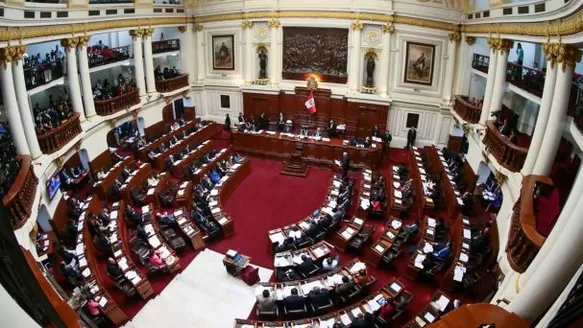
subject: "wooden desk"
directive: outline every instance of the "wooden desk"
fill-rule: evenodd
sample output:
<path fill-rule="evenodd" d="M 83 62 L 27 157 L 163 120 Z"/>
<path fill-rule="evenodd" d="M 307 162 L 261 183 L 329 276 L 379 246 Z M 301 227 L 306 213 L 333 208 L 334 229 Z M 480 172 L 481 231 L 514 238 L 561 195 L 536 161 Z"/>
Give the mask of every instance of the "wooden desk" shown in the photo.
<path fill-rule="evenodd" d="M 418 325 L 419 327 L 423 327 L 438 320 L 452 301 L 451 297 L 442 291 L 438 290 L 434 294 L 431 299 L 431 300 L 419 314 L 415 318 L 411 320 L 411 323 Z"/>
<path fill-rule="evenodd" d="M 179 139 L 177 143 L 170 147 L 166 151 L 155 156 L 153 160 L 151 160 L 154 167 L 158 169 L 163 170 L 166 166 L 166 159 L 171 155 L 181 152 L 187 145 L 191 146 L 196 143 L 201 143 L 211 138 L 217 131 L 215 123 L 210 123 L 197 131 L 190 134 L 185 137 L 186 138 Z M 173 131 L 175 132 L 179 130 Z"/>
<path fill-rule="evenodd" d="M 127 156 L 121 161 L 112 166 L 106 174 L 106 177 L 100 181 L 96 182 L 93 186 L 93 190 L 98 196 L 102 200 L 107 200 L 109 195 L 109 189 L 114 183 L 114 182 L 119 176 L 123 168 L 128 165 L 133 161 L 133 157 Z"/>
<path fill-rule="evenodd" d="M 315 263 L 319 262 L 325 258 L 328 257 L 331 251 L 326 242 L 321 241 L 309 246 L 299 249 L 276 253 L 274 255 L 274 267 L 278 268 L 289 267 L 293 267 L 299 264 L 293 260 L 300 259 L 303 254 L 311 258 Z"/>
<path fill-rule="evenodd" d="M 382 257 L 390 250 L 393 245 L 393 243 L 399 233 L 401 229 L 403 224 L 401 220 L 395 217 L 391 217 L 391 218 L 386 226 L 385 233 L 375 242 L 368 248 L 364 250 L 364 260 L 369 264 L 377 268 L 380 264 Z"/>
<path fill-rule="evenodd" d="M 200 121 L 200 119 L 195 119 L 188 122 L 176 130 L 167 132 L 162 136 L 150 143 L 138 149 L 137 154 L 138 159 L 144 162 L 149 162 L 150 160 L 148 154 L 150 150 L 157 149 L 162 143 L 166 143 L 175 136 L 182 135 L 186 131 L 196 126 Z"/>
<path fill-rule="evenodd" d="M 239 276 L 241 272 L 246 266 L 250 264 L 251 258 L 251 257 L 241 254 L 239 255 L 245 260 L 241 263 L 238 263 L 233 260 L 229 256 L 225 255 L 223 259 L 223 263 L 228 273 L 232 275 L 232 276 L 239 277 Z"/>
<path fill-rule="evenodd" d="M 170 168 L 172 175 L 181 180 L 184 176 L 184 168 L 188 165 L 192 163 L 200 157 L 204 155 L 212 149 L 213 149 L 212 143 L 208 140 L 207 140 L 189 153 L 186 157 L 175 162 Z"/>
<path fill-rule="evenodd" d="M 336 247 L 339 251 L 345 252 L 347 248 L 348 244 L 361 230 L 364 224 L 364 220 L 363 220 L 354 216 L 349 224 L 340 229 L 335 233 L 331 236 L 330 243 Z"/>
<path fill-rule="evenodd" d="M 196 250 L 203 248 L 205 245 L 203 237 L 203 234 L 197 226 L 191 220 L 187 219 L 188 214 L 184 213 L 185 209 L 182 208 L 174 212 L 175 217 L 180 229 L 185 237 L 189 240 L 193 248 Z"/>
<path fill-rule="evenodd" d="M 152 204 L 147 204 L 140 209 L 145 221 L 146 220 L 150 222 L 144 225 L 144 230 L 148 233 L 149 237 L 148 241 L 152 249 L 160 251 L 160 256 L 165 262 L 169 272 L 172 273 L 177 272 L 181 270 L 181 266 L 179 261 L 179 257 L 175 254 L 174 250 L 164 241 L 164 239 L 160 233 L 158 220 L 153 217 L 153 212 L 154 208 Z M 164 252 L 168 252 L 168 256 L 164 257 Z"/>
<path fill-rule="evenodd" d="M 334 162 L 342 157 L 343 152 L 347 152 L 351 162 L 351 166 L 357 168 L 364 168 L 366 167 L 374 169 L 379 166 L 382 161 L 382 147 L 378 144 L 376 148 L 366 148 L 344 145 L 341 139 L 333 139 L 329 142 L 310 139 L 298 139 L 294 137 L 283 136 L 280 133 L 270 134 L 264 132 L 260 134 L 233 131 L 233 142 L 235 151 L 265 157 L 269 157 L 284 160 L 288 159 L 290 154 L 300 150 L 304 160 L 310 164 L 332 166 Z"/>
<path fill-rule="evenodd" d="M 151 176 L 152 170 L 150 163 L 142 163 L 136 171 L 132 172 L 130 176 L 120 190 L 122 195 L 122 198 L 126 204 L 134 204 L 134 200 L 131 193 L 132 189 L 136 188 L 141 186 L 142 182 L 147 179 Z"/>
<path fill-rule="evenodd" d="M 430 165 L 435 172 L 441 174 L 441 184 L 443 192 L 442 195 L 445 206 L 450 219 L 451 220 L 455 219 L 460 211 L 463 204 L 460 194 L 454 184 L 449 177 L 450 173 L 444 164 L 445 160 L 441 154 L 433 147 L 426 147 L 425 149 Z"/>
<path fill-rule="evenodd" d="M 530 327 L 529 323 L 515 314 L 508 312 L 496 305 L 484 303 L 464 305 L 442 316 L 440 320 L 428 326 L 428 328 L 454 328 L 477 327 L 481 324 L 494 324 L 496 328 L 526 328 Z"/>
<path fill-rule="evenodd" d="M 155 207 L 160 207 L 161 205 L 158 195 L 161 189 L 165 187 L 167 184 L 169 180 L 170 176 L 167 172 L 162 172 L 158 177 L 158 183 L 154 186 L 150 186 L 147 192 L 146 197 L 146 202 L 154 204 Z"/>

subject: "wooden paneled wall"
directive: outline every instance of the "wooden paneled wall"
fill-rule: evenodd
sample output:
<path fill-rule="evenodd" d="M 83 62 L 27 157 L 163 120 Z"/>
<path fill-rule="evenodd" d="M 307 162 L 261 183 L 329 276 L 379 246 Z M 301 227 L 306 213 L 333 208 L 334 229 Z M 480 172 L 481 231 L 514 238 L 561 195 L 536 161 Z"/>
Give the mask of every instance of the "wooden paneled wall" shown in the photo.
<path fill-rule="evenodd" d="M 390 106 L 355 102 L 350 102 L 345 98 L 332 98 L 330 89 L 317 89 L 314 94 L 317 112 L 311 116 L 304 105 L 311 91 L 305 87 L 296 87 L 294 94 L 287 94 L 283 92 L 276 94 L 243 93 L 244 113 L 246 119 L 257 118 L 264 112 L 271 122 L 276 121 L 280 110 L 287 119 L 291 119 L 294 123 L 294 129 L 299 130 L 303 124 L 310 125 L 312 129 L 319 127 L 326 127 L 330 120 L 334 120 L 338 124 L 346 124 L 346 137 L 364 137 L 369 136 L 374 125 L 378 125 L 381 131 L 385 131 Z"/>
<path fill-rule="evenodd" d="M 163 121 L 166 122 L 171 122 L 174 120 L 173 111 L 173 106 L 172 104 L 168 104 L 162 109 L 162 113 Z"/>
<path fill-rule="evenodd" d="M 90 162 L 90 166 L 93 171 L 95 172 L 104 168 L 108 167 L 111 162 L 111 155 L 109 151 L 110 150 L 106 150 Z"/>
<path fill-rule="evenodd" d="M 184 107 L 184 116 L 183 116 L 186 121 L 190 121 L 195 119 L 196 118 L 196 114 L 195 107 Z"/>
<path fill-rule="evenodd" d="M 166 122 L 162 121 L 159 122 L 146 128 L 145 129 L 145 134 L 148 139 L 153 138 L 157 138 L 163 135 L 168 132 L 168 130 L 166 126 Z"/>

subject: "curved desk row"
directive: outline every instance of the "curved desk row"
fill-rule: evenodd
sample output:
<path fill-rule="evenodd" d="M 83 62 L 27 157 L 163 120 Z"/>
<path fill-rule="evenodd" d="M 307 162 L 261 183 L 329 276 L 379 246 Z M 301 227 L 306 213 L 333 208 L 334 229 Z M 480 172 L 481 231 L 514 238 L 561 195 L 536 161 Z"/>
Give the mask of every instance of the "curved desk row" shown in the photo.
<path fill-rule="evenodd" d="M 184 176 L 184 168 L 188 165 L 192 163 L 200 157 L 208 152 L 213 148 L 211 143 L 208 139 L 200 145 L 190 151 L 184 158 L 176 160 L 172 166 L 170 167 L 170 171 L 175 178 L 182 179 Z"/>
<path fill-rule="evenodd" d="M 417 214 L 419 218 L 424 215 L 432 212 L 434 208 L 433 200 L 425 196 L 423 187 L 423 183 L 427 181 L 427 172 L 423 166 L 421 160 L 419 151 L 417 147 L 413 147 L 413 149 L 409 151 L 409 178 L 413 179 L 415 186 L 415 200 L 413 203 L 412 207 L 417 209 Z"/>
<path fill-rule="evenodd" d="M 310 246 L 299 249 L 276 253 L 274 255 L 274 268 L 282 268 L 293 267 L 302 263 L 302 256 L 305 255 L 310 258 L 315 262 L 319 261 L 330 255 L 331 250 L 327 243 L 323 241 L 320 241 Z"/>
<path fill-rule="evenodd" d="M 123 160 L 118 162 L 114 165 L 105 173 L 107 175 L 103 179 L 93 184 L 94 192 L 98 195 L 100 199 L 105 200 L 109 197 L 109 188 L 113 185 L 114 181 L 118 178 L 122 170 L 125 166 L 129 164 L 133 161 L 133 157 L 127 155 Z"/>
<path fill-rule="evenodd" d="M 121 194 L 124 201 L 128 204 L 133 204 L 134 202 L 131 191 L 136 187 L 140 187 L 143 181 L 151 176 L 152 172 L 151 164 L 147 163 L 142 163 L 136 170 L 132 171 L 130 177 L 127 178 L 125 182 L 120 189 Z"/>
<path fill-rule="evenodd" d="M 149 222 L 144 224 L 144 229 L 148 235 L 148 243 L 153 251 L 158 251 L 160 257 L 165 263 L 170 273 L 178 272 L 181 268 L 178 256 L 177 256 L 172 248 L 165 242 L 163 237 L 160 235 L 157 220 L 153 218 L 153 208 L 152 203 L 141 207 L 141 212 L 144 217 L 144 220 Z"/>
<path fill-rule="evenodd" d="M 369 248 L 365 249 L 364 254 L 364 258 L 367 263 L 377 268 L 380 264 L 381 260 L 386 253 L 393 247 L 393 244 L 401 230 L 403 223 L 400 219 L 395 217 L 391 217 L 386 226 L 384 234 L 380 236 L 378 240 L 372 244 Z"/>
<path fill-rule="evenodd" d="M 155 140 L 142 147 L 139 148 L 137 152 L 137 158 L 142 161 L 149 161 L 148 155 L 149 151 L 157 148 L 163 143 L 167 142 L 175 136 L 182 135 L 187 130 L 196 126 L 200 121 L 199 119 L 195 119 L 188 122 L 182 126 L 178 129 L 173 131 L 169 131 Z"/>
<path fill-rule="evenodd" d="M 441 184 L 443 191 L 443 199 L 449 216 L 451 220 L 455 219 L 460 211 L 460 207 L 464 205 L 462 200 L 461 195 L 452 179 L 453 177 L 447 166 L 447 164 L 442 152 L 432 147 L 426 147 L 425 149 L 431 170 L 441 175 Z"/>
<path fill-rule="evenodd" d="M 334 162 L 342 157 L 343 152 L 347 152 L 351 162 L 352 167 L 361 168 L 375 168 L 379 166 L 382 160 L 382 147 L 376 144 L 371 148 L 356 147 L 349 145 L 344 145 L 342 139 L 333 139 L 328 141 L 309 139 L 301 139 L 294 137 L 290 137 L 277 132 L 250 133 L 233 131 L 233 139 L 234 149 L 239 152 L 253 154 L 257 156 L 276 158 L 280 160 L 287 160 L 292 153 L 300 153 L 304 160 L 311 164 L 332 166 Z"/>

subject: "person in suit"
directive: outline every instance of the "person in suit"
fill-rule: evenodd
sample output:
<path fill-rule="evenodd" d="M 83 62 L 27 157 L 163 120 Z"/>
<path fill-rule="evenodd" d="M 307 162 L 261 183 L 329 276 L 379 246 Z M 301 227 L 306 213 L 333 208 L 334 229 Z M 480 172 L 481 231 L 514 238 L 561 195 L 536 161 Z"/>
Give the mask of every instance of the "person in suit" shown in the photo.
<path fill-rule="evenodd" d="M 362 287 L 371 281 L 371 279 L 366 270 L 367 269 L 360 269 L 354 276 L 354 280 L 357 285 L 361 287 Z"/>
<path fill-rule="evenodd" d="M 433 252 L 432 255 L 436 258 L 442 259 L 444 260 L 448 258 L 451 254 L 451 249 L 449 241 L 448 243 L 444 245 L 445 246 L 438 250 Z"/>
<path fill-rule="evenodd" d="M 314 307 L 319 307 L 324 306 L 329 304 L 330 299 L 328 290 L 325 288 L 321 288 L 317 286 L 316 285 L 308 294 L 308 299 L 310 302 Z"/>
<path fill-rule="evenodd" d="M 128 204 L 127 206 L 126 204 L 126 215 L 127 217 L 130 221 L 131 222 L 137 225 L 141 225 L 144 223 L 142 214 L 140 213 L 139 213 Z"/>
<path fill-rule="evenodd" d="M 350 326 L 352 328 L 374 328 L 376 327 L 374 323 L 374 317 L 369 313 L 362 315 L 362 312 L 357 318 L 357 319 L 352 322 Z"/>
<path fill-rule="evenodd" d="M 408 149 L 414 146 L 416 138 L 416 129 L 413 125 L 409 130 L 407 134 L 407 142 L 406 149 Z"/>
<path fill-rule="evenodd" d="M 298 291 L 296 287 L 291 290 L 291 295 L 285 297 L 283 301 L 285 306 L 290 310 L 294 310 L 303 308 L 305 302 L 303 297 L 298 295 Z"/>
<path fill-rule="evenodd" d="M 263 112 L 260 117 L 260 124 L 259 129 L 265 130 L 269 130 L 269 120 L 265 114 Z"/>
<path fill-rule="evenodd" d="M 228 113 L 227 112 L 225 119 L 224 125 L 224 129 L 227 131 L 230 131 L 231 127 L 231 120 Z"/>
<path fill-rule="evenodd" d="M 364 147 L 366 148 L 370 148 L 372 146 L 372 142 L 370 138 L 371 137 L 366 137 L 364 143 Z"/>
<path fill-rule="evenodd" d="M 505 136 L 509 137 L 512 131 L 512 127 L 508 119 L 505 119 L 503 124 L 500 128 L 500 133 Z"/>
<path fill-rule="evenodd" d="M 378 125 L 374 125 L 373 129 L 371 131 L 371 136 L 373 137 L 377 137 L 377 138 L 381 137 L 380 128 L 379 130 Z"/>
<path fill-rule="evenodd" d="M 281 132 L 284 131 L 286 120 L 285 122 L 285 118 L 283 114 L 283 113 L 280 112 L 278 117 L 277 126 L 277 130 Z"/>
<path fill-rule="evenodd" d="M 308 277 L 311 271 L 314 267 L 314 263 L 311 257 L 310 257 L 306 255 L 302 255 L 301 258 L 302 259 L 302 263 L 298 265 L 297 269 L 299 273 L 304 275 L 304 276 Z"/>
<path fill-rule="evenodd" d="M 348 171 L 350 167 L 350 161 L 347 153 L 345 151 L 341 160 L 342 161 L 340 161 L 342 169 L 342 177 L 345 178 L 347 177 Z"/>
<path fill-rule="evenodd" d="M 123 272 L 119 266 L 115 261 L 113 258 L 108 258 L 107 268 L 107 272 L 112 278 L 116 279 L 122 277 L 123 277 Z"/>
<path fill-rule="evenodd" d="M 336 292 L 338 296 L 342 296 L 346 297 L 347 296 L 351 293 L 355 286 L 354 282 L 347 276 L 343 276 L 342 279 L 342 284 L 338 285 L 336 288 Z"/>
<path fill-rule="evenodd" d="M 243 124 L 245 123 L 245 119 L 242 113 L 239 113 L 238 118 L 238 123 Z"/>
<path fill-rule="evenodd" d="M 330 120 L 330 121 L 327 128 L 328 137 L 331 138 L 335 138 L 337 134 L 337 126 L 333 120 Z"/>
<path fill-rule="evenodd" d="M 338 268 L 339 264 L 337 259 L 335 258 L 337 257 L 328 257 L 330 258 L 326 258 L 322 263 L 322 271 L 325 272 L 329 272 L 334 271 Z"/>
<path fill-rule="evenodd" d="M 382 139 L 383 139 L 383 151 L 385 154 L 387 153 L 390 146 L 390 144 L 392 140 L 392 136 L 389 130 L 387 130 L 385 134 Z"/>
<path fill-rule="evenodd" d="M 274 250 L 275 253 L 283 252 L 291 250 L 294 246 L 293 247 L 294 239 L 291 237 L 287 237 L 281 244 L 278 242 Z"/>
<path fill-rule="evenodd" d="M 174 228 L 178 227 L 178 223 L 176 221 L 175 217 L 167 214 L 157 213 L 156 215 L 157 221 L 158 219 L 159 224 L 165 227 L 169 227 Z"/>
<path fill-rule="evenodd" d="M 321 138 L 323 137 L 323 133 L 322 129 L 318 127 L 316 131 L 314 136 L 317 138 Z"/>
<path fill-rule="evenodd" d="M 264 289 L 261 294 L 260 294 L 256 296 L 258 309 L 266 311 L 271 311 L 275 310 L 276 306 L 276 299 L 274 291 L 269 289 Z"/>

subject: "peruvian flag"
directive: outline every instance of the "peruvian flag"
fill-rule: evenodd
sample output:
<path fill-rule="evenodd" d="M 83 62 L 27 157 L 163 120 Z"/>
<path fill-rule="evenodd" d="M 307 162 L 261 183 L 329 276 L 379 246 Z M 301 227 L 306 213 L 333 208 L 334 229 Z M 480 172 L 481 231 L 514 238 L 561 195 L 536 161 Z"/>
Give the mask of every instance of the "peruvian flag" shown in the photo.
<path fill-rule="evenodd" d="M 305 101 L 305 105 L 309 113 L 312 114 L 316 113 L 316 108 L 315 101 L 313 93 L 313 91 L 311 91 L 306 102 Z"/>

